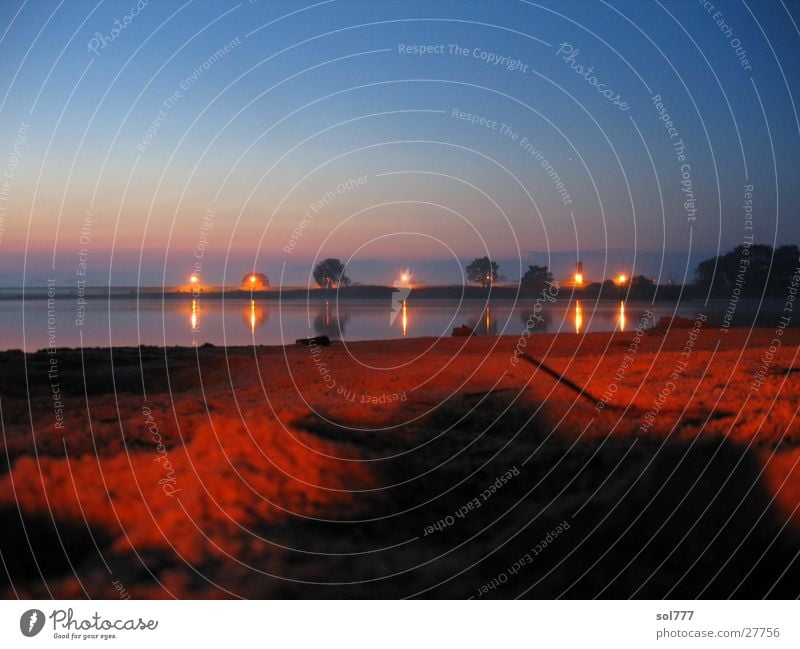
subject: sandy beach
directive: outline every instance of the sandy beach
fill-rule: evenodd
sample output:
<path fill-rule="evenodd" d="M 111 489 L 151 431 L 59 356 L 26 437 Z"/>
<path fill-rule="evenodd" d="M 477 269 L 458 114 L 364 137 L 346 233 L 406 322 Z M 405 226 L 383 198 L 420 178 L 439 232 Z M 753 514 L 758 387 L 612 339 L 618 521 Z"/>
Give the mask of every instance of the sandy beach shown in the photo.
<path fill-rule="evenodd" d="M 80 598 L 391 597 L 675 597 L 797 597 L 800 585 L 800 429 L 796 396 L 800 390 L 800 329 L 721 329 L 697 320 L 638 332 L 338 342 L 328 347 L 122 348 L 0 353 L 3 449 L 0 479 L 4 596 Z"/>

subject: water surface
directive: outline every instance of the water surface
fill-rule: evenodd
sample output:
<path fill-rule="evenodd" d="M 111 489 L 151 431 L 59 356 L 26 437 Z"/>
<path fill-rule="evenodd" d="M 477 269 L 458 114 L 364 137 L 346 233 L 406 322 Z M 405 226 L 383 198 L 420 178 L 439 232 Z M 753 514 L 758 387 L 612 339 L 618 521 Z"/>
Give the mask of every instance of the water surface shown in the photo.
<path fill-rule="evenodd" d="M 166 345 L 188 346 L 208 342 L 216 345 L 291 344 L 298 338 L 325 334 L 332 338 L 352 341 L 427 336 L 450 336 L 454 326 L 466 324 L 480 335 L 520 335 L 534 310 L 539 317 L 530 320 L 534 323 L 533 332 L 597 332 L 634 329 L 648 308 L 658 318 L 669 314 L 692 318 L 699 312 L 705 312 L 711 321 L 720 322 L 728 301 L 715 301 L 704 307 L 702 301 L 687 301 L 679 304 L 667 303 L 627 302 L 578 300 L 539 304 L 529 300 L 464 301 L 409 300 L 405 306 L 381 301 L 318 302 L 235 299 L 193 299 L 188 294 L 185 299 L 125 298 L 87 300 L 82 311 L 73 296 L 58 297 L 49 303 L 47 299 L 0 299 L 0 349 L 22 349 L 30 351 L 47 347 Z M 782 302 L 766 302 L 758 310 L 758 302 L 739 302 L 733 324 L 774 323 Z"/>

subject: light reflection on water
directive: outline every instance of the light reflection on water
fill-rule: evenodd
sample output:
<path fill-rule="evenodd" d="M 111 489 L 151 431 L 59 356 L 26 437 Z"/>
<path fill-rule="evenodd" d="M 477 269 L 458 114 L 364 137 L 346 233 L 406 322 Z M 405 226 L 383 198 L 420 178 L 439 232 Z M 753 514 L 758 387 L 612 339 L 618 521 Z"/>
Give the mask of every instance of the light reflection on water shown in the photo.
<path fill-rule="evenodd" d="M 253 299 L 251 299 L 248 306 L 243 306 L 241 310 L 241 315 L 243 320 L 249 327 L 251 335 L 255 335 L 256 331 L 264 326 L 269 315 L 269 309 L 264 306 L 264 304 Z"/>
<path fill-rule="evenodd" d="M 84 346 L 189 345 L 209 342 L 216 345 L 289 344 L 302 337 L 326 335 L 333 339 L 359 340 L 451 335 L 452 328 L 466 323 L 478 335 L 519 335 L 526 327 L 534 302 L 497 300 L 488 305 L 480 301 L 408 300 L 402 306 L 400 317 L 392 318 L 392 304 L 379 301 L 317 302 L 246 299 L 193 299 L 189 296 L 185 299 L 157 300 L 114 299 L 110 301 L 99 299 L 87 301 L 83 327 L 75 326 L 75 301 L 65 297 L 56 302 L 56 347 L 78 347 L 82 333 Z M 547 303 L 538 314 L 532 333 L 553 332 L 583 333 L 635 329 L 648 308 L 655 314 L 655 320 L 673 314 L 692 318 L 703 309 L 702 302 L 684 302 L 676 308 L 672 303 L 658 304 L 654 307 L 645 302 L 584 301 Z M 48 347 L 47 300 L 27 300 L 24 305 L 25 337 L 22 331 L 22 300 L 0 300 L 0 349 L 22 348 L 30 351 Z M 740 301 L 736 314 L 740 324 L 751 324 L 756 305 Z M 717 301 L 704 310 L 712 321 L 719 320 L 728 303 Z M 781 310 L 778 301 L 762 310 L 767 316 L 765 323 Z"/>
<path fill-rule="evenodd" d="M 190 324 L 192 332 L 197 332 L 199 329 L 199 316 L 200 314 L 199 299 L 194 298 L 196 299 L 192 299 Z"/>

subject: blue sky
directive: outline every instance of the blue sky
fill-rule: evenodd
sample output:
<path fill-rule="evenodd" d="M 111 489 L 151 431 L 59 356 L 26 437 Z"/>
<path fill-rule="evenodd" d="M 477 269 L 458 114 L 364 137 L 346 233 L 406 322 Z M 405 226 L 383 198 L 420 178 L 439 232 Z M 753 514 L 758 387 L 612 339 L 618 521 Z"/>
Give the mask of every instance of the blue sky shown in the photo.
<path fill-rule="evenodd" d="M 76 253 L 87 247 L 90 284 L 181 283 L 195 262 L 205 217 L 212 216 L 201 259 L 204 280 L 212 284 L 235 282 L 253 266 L 288 284 L 304 283 L 315 258 L 334 256 L 348 261 L 354 281 L 387 281 L 408 264 L 428 283 L 458 281 L 464 261 L 487 254 L 501 261 L 501 271 L 513 279 L 528 263 L 550 263 L 560 276 L 580 256 L 591 278 L 624 270 L 676 278 L 718 249 L 727 250 L 751 233 L 759 243 L 799 242 L 797 168 L 800 137 L 797 116 L 799 13 L 796 2 L 647 2 L 365 2 L 148 2 L 107 2 L 4 2 L 0 20 L 0 165 L 12 173 L 0 204 L 0 284 L 41 283 L 51 276 L 73 282 Z M 746 185 L 753 185 L 753 230 L 746 230 L 743 198 Z M 671 137 L 652 100 L 658 94 L 678 136 Z M 307 222 L 290 253 L 284 250 L 304 216 Z M 597 83 L 628 105 L 625 111 L 598 91 Z M 476 124 L 453 116 L 454 110 L 484 119 Z M 412 46 L 432 46 L 426 55 L 404 53 Z M 336 187 L 362 176 L 366 181 L 339 192 Z M 673 145 L 680 139 L 686 145 L 680 160 Z M 86 214 L 93 218 L 85 247 Z M 317 213 L 311 207 L 332 192 Z"/>

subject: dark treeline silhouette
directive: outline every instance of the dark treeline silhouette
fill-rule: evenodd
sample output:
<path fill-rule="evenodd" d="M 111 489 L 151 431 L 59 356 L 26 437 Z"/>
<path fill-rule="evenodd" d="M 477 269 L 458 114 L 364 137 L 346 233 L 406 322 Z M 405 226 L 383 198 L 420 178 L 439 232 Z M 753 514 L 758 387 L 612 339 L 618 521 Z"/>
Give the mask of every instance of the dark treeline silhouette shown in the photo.
<path fill-rule="evenodd" d="M 349 286 L 351 282 L 350 278 L 345 275 L 345 266 L 341 263 L 339 259 L 329 258 L 318 263 L 313 270 L 313 277 L 317 284 L 322 288 L 328 289 L 342 286 L 345 287 Z"/>
<path fill-rule="evenodd" d="M 800 263 L 800 250 L 797 245 L 786 245 L 773 249 L 771 245 L 759 244 L 743 244 L 724 254 L 704 261 L 697 266 L 695 279 L 698 287 L 717 295 L 730 295 L 736 288 L 742 296 L 784 295 Z"/>
<path fill-rule="evenodd" d="M 538 293 L 552 286 L 554 281 L 553 275 L 548 266 L 530 265 L 522 277 L 520 283 L 520 288 L 527 293 Z"/>
<path fill-rule="evenodd" d="M 472 283 L 478 284 L 484 287 L 489 287 L 498 280 L 498 273 L 499 267 L 497 262 L 493 261 L 488 257 L 474 259 L 466 268 L 466 273 L 468 281 Z"/>
<path fill-rule="evenodd" d="M 622 299 L 634 299 L 649 300 L 655 297 L 662 299 L 675 299 L 681 287 L 677 285 L 665 285 L 657 286 L 654 280 L 642 275 L 638 275 L 621 284 L 611 279 L 607 279 L 602 282 L 593 282 L 576 289 L 572 289 L 576 295 L 583 298 Z"/>

